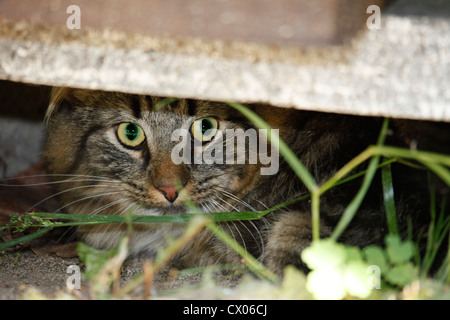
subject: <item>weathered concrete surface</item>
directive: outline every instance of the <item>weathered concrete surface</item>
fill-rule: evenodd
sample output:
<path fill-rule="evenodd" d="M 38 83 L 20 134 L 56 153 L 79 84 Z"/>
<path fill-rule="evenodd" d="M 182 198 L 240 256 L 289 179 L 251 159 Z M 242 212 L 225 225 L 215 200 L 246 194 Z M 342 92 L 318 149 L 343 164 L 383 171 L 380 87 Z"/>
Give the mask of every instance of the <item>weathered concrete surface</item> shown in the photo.
<path fill-rule="evenodd" d="M 450 18 L 444 14 L 436 16 L 436 7 L 445 6 L 441 0 L 425 1 L 402 1 L 383 14 L 381 30 L 365 30 L 349 44 L 342 47 L 304 48 L 267 46 L 249 43 L 160 38 L 102 30 L 67 30 L 65 26 L 58 28 L 35 25 L 25 22 L 15 23 L 5 20 L 0 21 L 0 79 L 48 85 L 69 86 L 158 95 L 247 102 L 267 102 L 275 105 L 320 111 L 442 121 L 450 121 Z"/>

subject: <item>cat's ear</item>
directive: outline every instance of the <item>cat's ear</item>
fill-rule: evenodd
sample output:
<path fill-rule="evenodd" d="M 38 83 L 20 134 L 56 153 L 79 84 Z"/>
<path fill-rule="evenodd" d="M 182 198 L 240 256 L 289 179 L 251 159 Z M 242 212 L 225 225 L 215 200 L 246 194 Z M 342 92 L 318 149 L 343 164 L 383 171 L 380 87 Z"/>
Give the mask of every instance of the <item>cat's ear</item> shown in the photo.
<path fill-rule="evenodd" d="M 51 93 L 49 105 L 46 112 L 45 118 L 45 122 L 48 123 L 48 122 L 51 117 L 53 113 L 54 114 L 63 100 L 69 97 L 71 92 L 74 89 L 63 87 L 53 87 L 51 91 Z"/>

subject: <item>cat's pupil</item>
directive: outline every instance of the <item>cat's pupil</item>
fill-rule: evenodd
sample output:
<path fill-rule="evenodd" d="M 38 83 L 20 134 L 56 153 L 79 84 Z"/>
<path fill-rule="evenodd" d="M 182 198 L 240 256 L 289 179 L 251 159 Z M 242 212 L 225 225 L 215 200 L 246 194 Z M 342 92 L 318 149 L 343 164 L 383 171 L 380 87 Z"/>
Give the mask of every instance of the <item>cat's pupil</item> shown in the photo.
<path fill-rule="evenodd" d="M 131 123 L 127 125 L 126 130 L 126 135 L 129 140 L 135 140 L 138 135 L 138 126 L 133 123 Z"/>
<path fill-rule="evenodd" d="M 212 128 L 212 124 L 210 120 L 206 119 L 203 119 L 202 122 L 202 134 L 205 134 L 206 131 Z"/>

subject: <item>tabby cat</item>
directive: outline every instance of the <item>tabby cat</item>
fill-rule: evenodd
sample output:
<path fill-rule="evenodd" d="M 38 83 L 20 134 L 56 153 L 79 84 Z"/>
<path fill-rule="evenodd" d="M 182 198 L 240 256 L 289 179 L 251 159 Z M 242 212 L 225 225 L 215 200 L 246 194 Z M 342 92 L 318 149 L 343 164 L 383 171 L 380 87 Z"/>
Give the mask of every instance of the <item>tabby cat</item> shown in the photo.
<path fill-rule="evenodd" d="M 238 133 L 255 127 L 248 119 L 226 103 L 185 99 L 168 99 L 122 93 L 63 88 L 54 89 L 52 100 L 47 113 L 47 135 L 44 155 L 49 171 L 57 183 L 61 206 L 60 211 L 74 214 L 101 214 L 120 215 L 132 209 L 135 215 L 166 215 L 191 212 L 185 206 L 191 200 L 202 212 L 217 212 L 262 210 L 307 193 L 307 189 L 280 156 L 276 174 L 263 175 L 261 169 L 266 166 L 259 159 L 255 162 L 215 163 L 173 162 L 173 149 L 181 143 L 180 137 L 173 136 L 177 129 L 184 128 L 190 135 L 190 139 L 183 140 L 187 147 L 199 142 L 193 152 L 205 152 L 221 136 L 229 144 Z M 330 176 L 369 145 L 375 143 L 381 127 L 380 119 L 300 111 L 258 104 L 248 106 L 267 121 L 303 162 L 319 183 L 326 181 Z M 309 202 L 305 200 L 268 215 L 258 221 L 235 221 L 221 224 L 224 230 L 253 255 L 279 275 L 289 263 L 304 269 L 300 256 L 301 251 L 310 244 L 312 236 Z M 375 183 L 355 218 L 340 240 L 358 246 L 381 242 L 387 230 L 380 183 Z M 240 263 L 240 257 L 205 229 L 193 239 L 173 260 L 173 265 L 181 268 L 220 264 Z M 410 217 L 419 230 L 422 224 L 421 219 L 429 214 L 418 203 L 429 197 L 426 190 L 421 190 L 426 183 L 410 183 L 423 177 L 418 174 L 410 175 L 406 166 L 398 166 L 399 174 L 395 175 L 399 222 L 402 232 L 406 232 L 406 218 Z M 182 234 L 185 224 L 135 224 L 130 242 L 131 255 L 154 255 L 158 249 L 166 245 L 167 235 L 176 237 Z M 321 232 L 323 237 L 330 235 L 345 208 L 360 187 L 360 179 L 327 191 L 321 201 Z M 78 234 L 82 241 L 99 248 L 108 248 L 116 246 L 120 237 L 127 234 L 126 225 L 109 224 L 79 227 Z M 406 137 L 396 133 L 391 123 L 394 134 L 390 138 L 392 143 L 405 145 Z M 247 161 L 251 147 L 244 150 Z M 402 186 L 408 186 L 407 190 L 401 191 Z"/>

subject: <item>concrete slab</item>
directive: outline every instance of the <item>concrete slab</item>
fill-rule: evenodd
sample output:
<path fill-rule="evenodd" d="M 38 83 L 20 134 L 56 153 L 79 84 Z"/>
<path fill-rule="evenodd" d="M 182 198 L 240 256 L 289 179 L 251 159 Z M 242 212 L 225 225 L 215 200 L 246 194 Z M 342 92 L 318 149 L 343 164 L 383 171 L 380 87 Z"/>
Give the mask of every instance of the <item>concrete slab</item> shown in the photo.
<path fill-rule="evenodd" d="M 262 102 L 308 110 L 376 116 L 444 121 L 450 121 L 450 50 L 450 19 L 444 15 L 436 16 L 436 7 L 443 4 L 438 0 L 424 2 L 400 1 L 381 16 L 381 30 L 364 30 L 345 46 L 320 47 L 277 46 L 238 41 L 206 40 L 195 38 L 177 39 L 86 28 L 79 30 L 68 30 L 66 26 L 50 27 L 26 21 L 12 21 L 5 19 L 0 20 L 0 79 L 38 84 L 124 91 L 136 93 L 227 101 Z M 404 12 L 420 12 L 421 14 L 408 14 Z"/>

